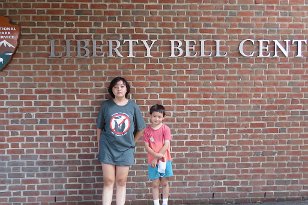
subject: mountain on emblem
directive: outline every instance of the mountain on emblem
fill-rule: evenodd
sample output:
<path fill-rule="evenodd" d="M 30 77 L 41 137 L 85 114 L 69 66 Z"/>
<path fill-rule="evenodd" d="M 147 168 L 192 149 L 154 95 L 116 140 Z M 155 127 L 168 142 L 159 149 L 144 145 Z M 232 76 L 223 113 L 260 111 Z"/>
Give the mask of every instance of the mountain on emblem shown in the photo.
<path fill-rule="evenodd" d="M 15 47 L 5 40 L 4 40 L 0 42 L 0 48 L 2 46 L 6 47 L 10 47 L 15 48 Z"/>
<path fill-rule="evenodd" d="M 17 49 L 19 40 L 20 33 L 20 29 L 18 25 L 16 25 L 10 24 L 8 17 L 0 16 L 0 71 L 1 71 L 8 65 Z"/>

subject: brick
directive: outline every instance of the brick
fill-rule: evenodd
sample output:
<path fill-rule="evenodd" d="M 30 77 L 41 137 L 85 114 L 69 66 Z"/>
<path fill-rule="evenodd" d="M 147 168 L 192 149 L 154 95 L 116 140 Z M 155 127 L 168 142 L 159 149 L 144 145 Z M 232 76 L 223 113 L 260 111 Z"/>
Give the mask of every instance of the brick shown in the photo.
<path fill-rule="evenodd" d="M 279 58 L 257 57 L 258 48 L 257 39 L 305 39 L 307 23 L 303 17 L 307 14 L 304 0 L 285 1 L 269 0 L 232 0 L 227 3 L 222 0 L 207 2 L 192 0 L 185 2 L 172 0 L 155 2 L 143 0 L 137 0 L 127 3 L 117 1 L 97 2 L 90 4 L 85 0 L 76 2 L 32 3 L 3 3 L 1 13 L 22 27 L 20 45 L 10 64 L 0 75 L 0 148 L 2 173 L 0 177 L 6 185 L 1 187 L 0 203 L 45 204 L 100 204 L 103 185 L 101 167 L 96 158 L 97 150 L 95 122 L 101 101 L 108 97 L 106 87 L 113 76 L 125 76 L 132 85 L 131 96 L 139 105 L 146 118 L 150 104 L 163 103 L 167 109 L 166 123 L 171 127 L 173 135 L 172 150 L 175 177 L 171 181 L 171 204 L 244 203 L 302 199 L 307 193 L 306 145 L 307 121 L 307 88 L 306 58 L 294 57 L 296 48 L 291 46 L 288 58 L 279 53 Z M 71 45 L 72 57 L 49 58 L 49 39 L 65 39 L 73 40 L 90 39 L 103 40 L 103 51 L 107 53 L 106 40 L 141 39 L 158 39 L 156 47 L 152 49 L 152 58 L 143 58 L 145 50 L 140 44 L 135 46 L 136 58 L 118 57 L 76 58 L 76 42 Z M 151 194 L 147 178 L 144 144 L 139 141 L 136 150 L 136 165 L 132 166 L 128 180 L 128 204 L 151 204 Z M 170 39 L 187 40 L 210 39 L 206 43 L 206 53 L 213 52 L 211 57 L 186 57 L 170 58 Z M 255 44 L 247 46 L 249 52 L 255 51 L 254 57 L 242 57 L 238 51 L 239 42 L 245 39 L 256 39 Z M 227 57 L 215 57 L 215 39 L 223 40 L 220 51 L 229 53 Z M 128 55 L 128 45 L 123 45 L 123 55 Z M 269 48 L 272 56 L 274 47 L 271 41 Z M 303 55 L 306 55 L 306 44 L 303 44 Z M 196 45 L 196 51 L 200 52 L 200 45 Z"/>

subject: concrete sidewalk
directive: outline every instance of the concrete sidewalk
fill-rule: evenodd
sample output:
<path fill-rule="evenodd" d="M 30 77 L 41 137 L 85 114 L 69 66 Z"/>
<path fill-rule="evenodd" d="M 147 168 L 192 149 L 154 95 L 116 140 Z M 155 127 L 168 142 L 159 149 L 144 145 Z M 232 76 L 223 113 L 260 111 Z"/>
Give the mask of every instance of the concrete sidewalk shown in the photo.
<path fill-rule="evenodd" d="M 308 205 L 308 200 L 304 200 L 306 201 L 291 201 L 275 202 L 263 202 L 247 203 L 215 203 L 195 204 L 190 204 L 192 203 L 186 204 L 182 203 L 178 204 L 173 204 L 172 202 L 172 205 Z"/>
<path fill-rule="evenodd" d="M 198 203 L 170 203 L 173 205 L 308 205 L 308 200 L 303 200 L 305 201 L 290 201 L 272 202 L 264 202 L 246 203 L 206 203 L 202 204 Z M 152 204 L 151 202 L 150 204 Z"/>
<path fill-rule="evenodd" d="M 304 200 L 306 201 L 291 201 L 275 202 L 271 202 L 255 203 L 250 203 L 238 204 L 241 205 L 308 205 L 308 200 Z"/>

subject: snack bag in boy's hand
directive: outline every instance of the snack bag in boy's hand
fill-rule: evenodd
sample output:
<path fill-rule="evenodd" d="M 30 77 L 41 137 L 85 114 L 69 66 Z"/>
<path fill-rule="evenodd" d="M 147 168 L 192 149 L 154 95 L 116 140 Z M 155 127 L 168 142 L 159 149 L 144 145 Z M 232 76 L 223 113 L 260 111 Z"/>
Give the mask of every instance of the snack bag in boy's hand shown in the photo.
<path fill-rule="evenodd" d="M 158 162 L 158 172 L 162 174 L 164 174 L 166 169 L 166 163 L 164 159 L 160 160 Z"/>

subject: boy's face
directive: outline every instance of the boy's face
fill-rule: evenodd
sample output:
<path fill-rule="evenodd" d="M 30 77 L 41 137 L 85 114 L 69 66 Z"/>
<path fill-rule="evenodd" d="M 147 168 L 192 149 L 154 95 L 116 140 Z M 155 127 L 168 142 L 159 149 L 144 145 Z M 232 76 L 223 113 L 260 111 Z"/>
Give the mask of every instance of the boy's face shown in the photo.
<path fill-rule="evenodd" d="M 161 124 L 164 119 L 163 113 L 157 112 L 153 112 L 150 117 L 150 122 L 151 120 L 152 125 L 157 125 Z"/>

